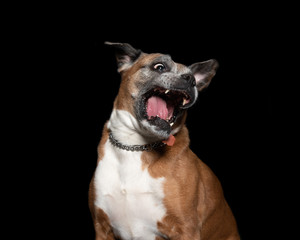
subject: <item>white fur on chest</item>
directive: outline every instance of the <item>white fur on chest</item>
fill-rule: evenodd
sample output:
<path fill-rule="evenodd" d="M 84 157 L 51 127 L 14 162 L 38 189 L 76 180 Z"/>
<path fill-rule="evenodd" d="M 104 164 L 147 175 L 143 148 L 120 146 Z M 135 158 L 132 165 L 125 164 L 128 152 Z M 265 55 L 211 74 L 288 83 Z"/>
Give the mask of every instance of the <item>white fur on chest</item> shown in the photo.
<path fill-rule="evenodd" d="M 160 235 L 157 229 L 157 222 L 162 219 L 166 212 L 163 202 L 164 195 L 163 188 L 164 178 L 153 178 L 150 176 L 147 168 L 142 169 L 141 152 L 130 152 L 116 148 L 108 140 L 104 147 L 105 154 L 103 158 L 99 163 L 95 175 L 96 201 L 96 206 L 102 209 L 108 216 L 113 229 L 114 233 L 125 239 L 139 239 L 154 240 L 156 235 Z"/>

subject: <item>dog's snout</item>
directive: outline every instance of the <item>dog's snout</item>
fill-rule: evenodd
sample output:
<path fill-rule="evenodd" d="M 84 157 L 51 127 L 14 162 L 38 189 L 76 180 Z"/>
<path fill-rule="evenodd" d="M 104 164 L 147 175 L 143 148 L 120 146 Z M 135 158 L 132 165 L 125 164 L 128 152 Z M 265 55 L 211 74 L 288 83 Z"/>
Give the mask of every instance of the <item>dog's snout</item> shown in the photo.
<path fill-rule="evenodd" d="M 194 76 L 191 74 L 182 74 L 181 77 L 194 87 L 196 84 L 196 82 Z"/>

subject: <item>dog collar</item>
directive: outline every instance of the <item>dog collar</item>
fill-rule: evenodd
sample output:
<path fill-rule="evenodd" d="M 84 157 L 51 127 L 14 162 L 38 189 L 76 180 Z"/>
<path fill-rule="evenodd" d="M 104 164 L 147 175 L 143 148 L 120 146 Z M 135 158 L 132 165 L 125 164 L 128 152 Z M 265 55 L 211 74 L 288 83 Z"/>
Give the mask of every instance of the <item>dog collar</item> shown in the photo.
<path fill-rule="evenodd" d="M 150 151 L 161 147 L 165 145 L 167 144 L 160 141 L 147 144 L 141 145 L 126 145 L 121 143 L 117 140 L 114 137 L 111 131 L 109 134 L 109 139 L 112 145 L 118 148 L 128 151 Z"/>

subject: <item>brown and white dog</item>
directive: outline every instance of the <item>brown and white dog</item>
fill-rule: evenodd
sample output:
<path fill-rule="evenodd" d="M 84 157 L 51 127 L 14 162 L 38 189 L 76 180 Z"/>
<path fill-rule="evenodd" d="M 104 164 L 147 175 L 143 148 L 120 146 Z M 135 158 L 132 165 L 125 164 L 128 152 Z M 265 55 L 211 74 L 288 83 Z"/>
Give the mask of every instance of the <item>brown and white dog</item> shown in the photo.
<path fill-rule="evenodd" d="M 194 104 L 197 99 L 198 92 L 209 85 L 218 65 L 215 60 L 196 63 L 188 67 L 173 61 L 169 55 L 159 54 L 146 54 L 125 43 L 105 43 L 115 48 L 118 68 L 122 78 L 119 92 L 114 102 L 114 107 L 109 120 L 104 126 L 102 138 L 99 145 L 97 167 L 90 185 L 89 196 L 89 205 L 94 223 L 96 240 L 109 239 L 135 239 L 152 240 L 156 239 L 207 240 L 233 240 L 240 239 L 234 217 L 223 195 L 221 186 L 217 178 L 213 173 L 189 148 L 189 135 L 185 124 L 186 110 Z"/>

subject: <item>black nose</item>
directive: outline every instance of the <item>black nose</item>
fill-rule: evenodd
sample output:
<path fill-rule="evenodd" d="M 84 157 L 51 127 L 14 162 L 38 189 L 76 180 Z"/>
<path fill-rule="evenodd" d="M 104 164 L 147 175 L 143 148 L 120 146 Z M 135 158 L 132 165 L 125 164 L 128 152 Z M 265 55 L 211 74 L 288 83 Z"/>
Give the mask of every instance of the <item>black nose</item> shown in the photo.
<path fill-rule="evenodd" d="M 181 77 L 191 85 L 194 87 L 196 84 L 196 82 L 194 76 L 191 74 L 182 74 Z"/>

